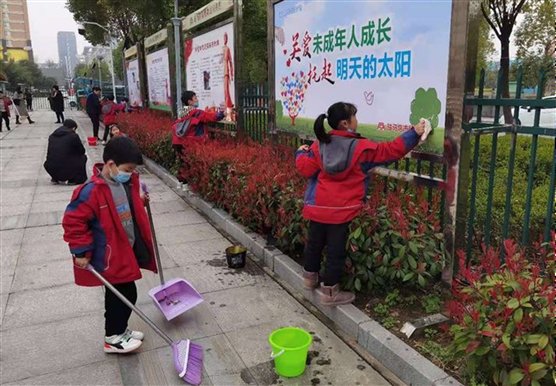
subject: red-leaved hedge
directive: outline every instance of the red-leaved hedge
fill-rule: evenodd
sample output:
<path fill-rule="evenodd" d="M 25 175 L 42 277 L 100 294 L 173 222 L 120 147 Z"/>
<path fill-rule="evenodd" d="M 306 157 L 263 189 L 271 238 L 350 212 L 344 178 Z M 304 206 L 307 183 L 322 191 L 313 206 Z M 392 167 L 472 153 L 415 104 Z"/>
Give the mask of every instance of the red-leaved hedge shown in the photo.
<path fill-rule="evenodd" d="M 190 188 L 215 205 L 227 211 L 242 224 L 272 239 L 282 251 L 296 257 L 301 256 L 307 233 L 307 223 L 302 217 L 303 198 L 306 182 L 296 171 L 293 149 L 275 144 L 227 139 L 210 140 L 188 146 L 182 160 L 177 158 L 171 146 L 171 128 L 174 120 L 162 113 L 146 110 L 139 112 L 118 115 L 118 123 L 122 130 L 138 143 L 145 155 L 189 182 Z M 444 265 L 444 248 L 439 219 L 440 207 L 440 195 L 436 192 L 430 204 L 421 190 L 400 184 L 394 187 L 386 183 L 382 177 L 373 177 L 370 186 L 367 202 L 360 215 L 352 222 L 348 245 L 347 274 L 345 285 L 350 289 L 361 291 L 375 287 L 386 288 L 402 282 L 411 286 L 425 286 L 438 277 Z"/>

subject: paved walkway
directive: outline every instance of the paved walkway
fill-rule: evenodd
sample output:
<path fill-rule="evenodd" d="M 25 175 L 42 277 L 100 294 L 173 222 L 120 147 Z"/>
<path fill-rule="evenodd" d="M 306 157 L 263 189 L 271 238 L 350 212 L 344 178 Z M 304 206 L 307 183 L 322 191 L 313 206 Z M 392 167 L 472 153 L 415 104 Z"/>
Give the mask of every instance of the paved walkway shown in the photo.
<path fill-rule="evenodd" d="M 125 356 L 106 355 L 102 350 L 103 328 L 103 288 L 80 288 L 73 284 L 73 275 L 68 248 L 62 239 L 61 217 L 74 187 L 51 185 L 42 165 L 45 158 L 48 135 L 56 128 L 53 112 L 34 112 L 35 125 L 21 124 L 10 132 L 0 133 L 1 213 L 1 340 L 0 379 L 2 384 L 80 384 L 151 385 L 182 384 L 173 367 L 170 348 L 135 315 L 131 319 L 131 327 L 148 333 L 139 353 Z M 205 352 L 204 385 L 268 384 L 305 385 L 384 385 L 389 384 L 333 333 L 260 269 L 249 263 L 245 269 L 236 271 L 227 268 L 223 251 L 231 243 L 156 177 L 143 170 L 142 178 L 150 187 L 154 217 L 166 278 L 185 277 L 204 295 L 205 303 L 168 323 L 148 298 L 147 291 L 157 284 L 158 277 L 148 271 L 138 283 L 140 308 L 174 338 L 190 338 L 203 345 Z M 287 325 L 299 326 L 314 334 L 314 342 L 311 348 L 314 358 L 303 376 L 295 379 L 279 379 L 273 371 L 267 337 L 276 328 Z M 82 139 L 90 129 L 90 123 L 82 113 L 67 112 L 67 117 L 78 120 Z M 99 160 L 102 147 L 96 149 L 88 148 L 90 160 Z"/>

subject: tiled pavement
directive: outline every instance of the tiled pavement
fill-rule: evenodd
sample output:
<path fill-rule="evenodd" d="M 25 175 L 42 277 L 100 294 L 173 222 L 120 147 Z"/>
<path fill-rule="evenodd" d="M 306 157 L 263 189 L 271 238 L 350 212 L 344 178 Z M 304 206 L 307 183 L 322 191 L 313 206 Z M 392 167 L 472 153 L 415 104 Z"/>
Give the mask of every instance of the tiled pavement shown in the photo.
<path fill-rule="evenodd" d="M 147 333 L 144 344 L 136 354 L 117 356 L 104 354 L 102 350 L 103 324 L 103 289 L 78 287 L 73 284 L 73 274 L 68 248 L 62 239 L 61 216 L 74 187 L 51 185 L 43 167 L 48 135 L 58 126 L 53 123 L 54 113 L 34 112 L 35 125 L 23 124 L 8 133 L 0 133 L 0 162 L 1 330 L 0 379 L 2 384 L 98 385 L 102 384 L 151 385 L 182 384 L 172 365 L 171 350 L 134 314 L 130 325 Z M 249 263 L 245 270 L 229 270 L 225 264 L 224 249 L 231 243 L 157 178 L 144 169 L 141 179 L 150 186 L 154 217 L 166 278 L 183 277 L 190 281 L 203 295 L 206 302 L 168 323 L 149 299 L 146 291 L 158 284 L 158 277 L 147 271 L 138 283 L 139 293 L 138 305 L 172 338 L 192 338 L 205 348 L 204 385 L 276 384 L 295 385 L 384 385 L 389 384 L 330 330 L 255 265 Z M 280 378 L 274 375 L 267 338 L 271 331 L 285 325 L 299 326 L 314 334 L 313 354 L 319 353 L 301 377 L 293 379 Z M 67 112 L 68 116 L 78 121 L 82 138 L 90 131 L 90 122 L 81 112 Z M 90 161 L 100 159 L 102 146 L 88 149 Z"/>

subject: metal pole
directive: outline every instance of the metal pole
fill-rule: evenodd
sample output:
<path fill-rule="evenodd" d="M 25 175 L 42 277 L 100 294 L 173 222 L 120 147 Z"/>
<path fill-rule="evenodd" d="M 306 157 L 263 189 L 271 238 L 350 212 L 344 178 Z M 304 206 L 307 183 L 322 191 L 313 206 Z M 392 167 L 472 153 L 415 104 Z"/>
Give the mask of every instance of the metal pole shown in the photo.
<path fill-rule="evenodd" d="M 102 81 L 101 66 L 101 62 L 97 51 L 97 58 L 96 56 L 97 62 L 97 67 L 99 82 L 99 86 L 101 89 L 102 91 Z"/>
<path fill-rule="evenodd" d="M 114 67 L 113 54 L 113 49 L 114 51 L 113 42 L 113 38 L 109 35 L 110 41 L 110 51 L 109 55 L 110 59 L 111 73 L 112 85 L 113 95 L 116 101 L 116 96 L 115 77 Z"/>
<path fill-rule="evenodd" d="M 181 20 L 178 16 L 178 0 L 174 0 L 174 18 L 172 18 L 174 29 L 175 54 L 176 82 L 176 111 L 178 115 L 181 110 L 182 106 L 181 97 L 182 88 L 182 84 L 181 59 L 181 53 L 180 24 Z"/>
<path fill-rule="evenodd" d="M 114 48 L 113 39 L 108 28 L 99 24 L 100 23 L 84 21 L 83 20 L 82 24 L 87 24 L 94 25 L 104 30 L 107 34 L 109 38 L 109 46 L 110 66 L 112 82 L 112 89 L 114 98 L 116 98 L 115 76 L 114 68 L 113 55 L 112 53 Z"/>

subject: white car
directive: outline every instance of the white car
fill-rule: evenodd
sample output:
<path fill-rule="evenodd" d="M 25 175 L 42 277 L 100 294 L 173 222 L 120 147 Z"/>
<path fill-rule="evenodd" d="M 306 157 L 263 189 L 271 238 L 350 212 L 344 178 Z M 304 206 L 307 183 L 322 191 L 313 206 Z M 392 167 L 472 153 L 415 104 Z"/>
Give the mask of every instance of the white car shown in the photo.
<path fill-rule="evenodd" d="M 544 127 L 552 128 L 556 129 L 556 108 L 545 108 L 540 110 L 540 117 L 539 126 Z M 522 126 L 533 126 L 536 111 L 534 108 L 532 109 L 527 106 L 521 106 L 519 113 L 519 120 Z M 549 100 L 556 101 L 556 95 L 553 95 L 542 98 L 544 100 Z"/>
<path fill-rule="evenodd" d="M 545 128 L 556 129 L 556 108 L 544 108 L 540 110 L 540 115 L 539 126 Z M 519 113 L 518 124 L 524 126 L 533 127 L 534 121 L 536 110 L 527 106 L 521 106 Z M 492 123 L 494 120 L 493 116 L 488 117 L 482 116 L 482 123 Z M 556 101 L 556 95 L 553 95 L 542 98 L 544 100 L 551 100 Z M 500 123 L 503 123 L 504 119 L 502 109 L 500 111 Z M 472 122 L 476 122 L 476 116 L 470 121 Z M 512 108 L 512 117 L 514 114 L 514 108 Z"/>

